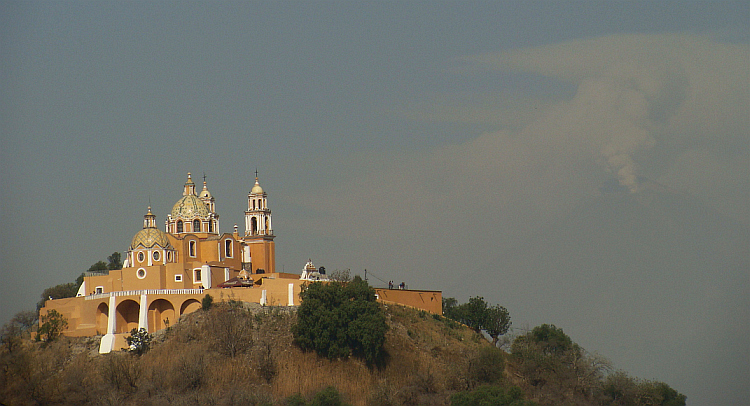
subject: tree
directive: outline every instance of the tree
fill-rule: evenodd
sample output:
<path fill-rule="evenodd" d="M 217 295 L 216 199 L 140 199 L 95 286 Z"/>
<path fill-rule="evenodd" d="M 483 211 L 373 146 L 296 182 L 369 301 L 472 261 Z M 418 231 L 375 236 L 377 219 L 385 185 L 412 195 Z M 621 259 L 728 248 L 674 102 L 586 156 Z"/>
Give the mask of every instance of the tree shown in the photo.
<path fill-rule="evenodd" d="M 53 309 L 46 314 L 41 316 L 41 320 L 42 324 L 38 331 L 37 340 L 41 339 L 48 342 L 52 341 L 62 334 L 68 324 L 66 318 L 60 313 Z"/>
<path fill-rule="evenodd" d="M 301 294 L 302 302 L 297 313 L 297 322 L 292 328 L 295 343 L 304 350 L 314 350 L 320 355 L 332 359 L 345 357 L 352 355 L 363 358 L 370 365 L 380 364 L 383 360 L 385 353 L 383 349 L 387 327 L 384 314 L 376 301 L 374 290 L 358 276 L 348 283 L 329 283 L 317 282 L 305 285 Z"/>
<path fill-rule="evenodd" d="M 207 314 L 209 331 L 215 343 L 215 347 L 219 353 L 232 358 L 250 349 L 253 344 L 252 334 L 253 330 L 252 315 L 243 308 L 242 302 L 231 301 L 227 303 L 222 303 L 212 306 L 211 311 Z"/>
<path fill-rule="evenodd" d="M 210 294 L 206 294 L 202 300 L 201 302 L 202 308 L 202 310 L 207 311 L 211 308 L 213 302 L 213 298 Z"/>
<path fill-rule="evenodd" d="M 512 386 L 507 389 L 500 386 L 482 386 L 474 390 L 456 393 L 451 398 L 451 406 L 533 406 L 538 405 L 531 401 L 524 400 L 524 393 L 518 386 Z"/>
<path fill-rule="evenodd" d="M 140 356 L 147 352 L 150 348 L 152 338 L 151 334 L 148 333 L 146 329 L 142 328 L 139 329 L 133 328 L 130 333 L 130 336 L 126 337 L 126 342 L 130 348 L 130 352 Z"/>
<path fill-rule="evenodd" d="M 496 345 L 501 335 L 505 334 L 509 330 L 511 323 L 510 317 L 508 311 L 504 307 L 497 305 L 491 306 L 485 301 L 483 297 L 471 297 L 467 303 L 458 305 L 455 298 L 443 298 L 443 312 L 444 316 L 458 321 L 480 333 L 483 329 L 493 340 L 493 345 Z"/>
<path fill-rule="evenodd" d="M 608 361 L 587 353 L 559 328 L 553 325 L 544 324 L 535 328 L 530 332 L 515 339 L 511 347 L 511 358 L 514 362 L 516 372 L 523 380 L 528 389 L 533 391 L 542 404 L 560 404 L 572 402 L 582 404 L 593 402 L 595 396 L 601 385 L 603 374 L 610 369 Z"/>
<path fill-rule="evenodd" d="M 121 256 L 120 252 L 114 252 L 109 256 L 107 257 L 107 261 L 108 261 L 106 269 L 111 270 L 115 270 L 122 269 L 122 265 Z"/>
<path fill-rule="evenodd" d="M 42 292 L 41 296 L 41 300 L 37 304 L 37 312 L 45 305 L 46 300 L 55 299 L 67 298 L 76 296 L 79 287 L 76 283 L 72 282 L 70 283 L 60 284 L 46 289 Z"/>
<path fill-rule="evenodd" d="M 108 264 L 105 262 L 100 260 L 89 267 L 89 269 L 85 272 L 99 273 L 103 273 L 103 272 L 108 270 Z"/>

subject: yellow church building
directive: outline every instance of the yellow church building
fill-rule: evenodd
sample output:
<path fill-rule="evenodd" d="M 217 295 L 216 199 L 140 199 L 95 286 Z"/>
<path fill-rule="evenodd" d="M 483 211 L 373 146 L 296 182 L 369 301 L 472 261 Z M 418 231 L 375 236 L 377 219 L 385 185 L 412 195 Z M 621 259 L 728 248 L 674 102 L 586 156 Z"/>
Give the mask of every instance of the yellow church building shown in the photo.
<path fill-rule="evenodd" d="M 276 272 L 275 246 L 271 212 L 266 193 L 260 185 L 256 171 L 255 183 L 248 194 L 244 233 L 240 233 L 236 224 L 233 233 L 221 233 L 215 202 L 204 178 L 203 187 L 199 194 L 189 172 L 181 196 L 167 216 L 164 232 L 157 227 L 156 218 L 149 207 L 143 221 L 143 228 L 135 234 L 125 254 L 122 269 L 86 274 L 76 297 L 48 300 L 39 313 L 44 314 L 53 309 L 61 313 L 69 322 L 64 334 L 71 336 L 86 336 L 103 335 L 100 347 L 101 354 L 125 347 L 124 337 L 134 328 L 143 328 L 150 332 L 158 331 L 176 322 L 180 316 L 199 309 L 204 295 L 209 294 L 216 300 L 237 300 L 271 306 L 298 306 L 303 284 L 315 280 L 324 280 L 309 260 L 301 275 Z M 442 294 L 438 291 L 376 289 L 376 294 L 381 302 L 403 304 L 440 314 L 442 310 Z"/>

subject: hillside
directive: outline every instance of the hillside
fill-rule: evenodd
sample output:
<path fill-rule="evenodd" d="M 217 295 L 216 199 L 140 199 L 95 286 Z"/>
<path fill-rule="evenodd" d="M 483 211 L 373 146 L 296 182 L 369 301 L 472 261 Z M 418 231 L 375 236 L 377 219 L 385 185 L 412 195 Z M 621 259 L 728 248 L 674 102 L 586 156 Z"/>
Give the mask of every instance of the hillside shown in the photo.
<path fill-rule="evenodd" d="M 2 355 L 3 374 L 0 378 L 0 396 L 6 405 L 57 404 L 180 405 L 197 404 L 233 405 L 280 401 L 297 393 L 308 396 L 328 386 L 336 387 L 347 401 L 355 405 L 365 405 L 375 398 L 382 398 L 385 404 L 391 401 L 406 404 L 446 404 L 448 393 L 464 384 L 462 374 L 469 360 L 479 348 L 491 346 L 469 329 L 449 320 L 423 312 L 392 306 L 385 309 L 389 326 L 386 347 L 389 356 L 386 368 L 370 370 L 363 362 L 356 359 L 333 361 L 318 357 L 315 353 L 304 353 L 292 344 L 291 326 L 297 316 L 286 308 L 252 308 L 252 346 L 233 358 L 216 351 L 217 339 L 208 328 L 207 313 L 200 311 L 185 316 L 174 327 L 155 335 L 151 350 L 140 357 L 122 353 L 98 355 L 98 339 L 63 338 L 48 344 L 26 341 L 10 353 L 4 348 Z"/>
<path fill-rule="evenodd" d="M 467 327 L 441 316 L 398 306 L 383 306 L 388 326 L 385 348 L 388 355 L 384 368 L 369 367 L 359 359 L 328 360 L 310 352 L 303 352 L 293 344 L 291 328 L 297 317 L 295 308 L 276 308 L 245 304 L 238 318 L 236 313 L 228 317 L 222 304 L 184 316 L 175 325 L 154 335 L 150 350 L 141 356 L 125 353 L 98 354 L 98 338 L 61 338 L 49 343 L 34 342 L 27 339 L 10 346 L 4 345 L 0 354 L 0 404 L 11 405 L 273 405 L 297 404 L 292 400 L 309 399 L 328 387 L 334 387 L 346 402 L 353 405 L 448 405 L 452 394 L 476 388 L 486 383 L 521 386 L 517 395 L 546 404 L 622 404 L 613 401 L 603 402 L 594 395 L 607 390 L 637 390 L 637 382 L 620 374 L 614 374 L 621 381 L 603 383 L 600 373 L 606 362 L 591 367 L 591 359 L 573 343 L 566 350 L 557 342 L 559 357 L 554 357 L 554 374 L 545 374 L 544 360 L 535 359 L 536 364 L 521 362 L 494 348 L 487 340 Z M 677 405 L 681 403 L 646 402 L 641 399 L 637 405 Z M 519 353 L 530 350 L 530 341 L 523 347 L 512 347 Z M 575 360 L 569 361 L 565 354 L 575 354 Z M 560 370 L 572 371 L 572 375 L 561 374 Z M 231 338 L 242 336 L 240 342 Z"/>

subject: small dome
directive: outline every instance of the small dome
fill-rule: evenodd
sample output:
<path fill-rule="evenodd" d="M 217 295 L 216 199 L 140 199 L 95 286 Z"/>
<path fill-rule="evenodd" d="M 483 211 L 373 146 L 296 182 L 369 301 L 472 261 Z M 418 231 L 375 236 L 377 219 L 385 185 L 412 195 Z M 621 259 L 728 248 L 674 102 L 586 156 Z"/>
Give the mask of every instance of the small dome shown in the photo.
<path fill-rule="evenodd" d="M 191 219 L 196 217 L 203 218 L 209 217 L 210 213 L 208 208 L 204 202 L 200 200 L 197 196 L 190 194 L 183 197 L 175 203 L 171 212 L 171 216 L 174 218 L 187 218 Z"/>
<path fill-rule="evenodd" d="M 205 182 L 204 181 L 203 189 L 199 195 L 200 198 L 205 199 L 210 199 L 212 196 L 210 192 L 207 188 L 207 186 Z"/>
<path fill-rule="evenodd" d="M 264 192 L 261 186 L 259 184 L 257 176 L 256 179 L 255 184 L 251 190 L 250 194 L 260 194 L 264 193 Z"/>
<path fill-rule="evenodd" d="M 141 246 L 144 248 L 150 248 L 156 246 L 163 248 L 171 248 L 171 244 L 168 239 L 166 233 L 156 228 L 144 228 L 135 235 L 132 241 L 130 248 L 135 249 Z"/>

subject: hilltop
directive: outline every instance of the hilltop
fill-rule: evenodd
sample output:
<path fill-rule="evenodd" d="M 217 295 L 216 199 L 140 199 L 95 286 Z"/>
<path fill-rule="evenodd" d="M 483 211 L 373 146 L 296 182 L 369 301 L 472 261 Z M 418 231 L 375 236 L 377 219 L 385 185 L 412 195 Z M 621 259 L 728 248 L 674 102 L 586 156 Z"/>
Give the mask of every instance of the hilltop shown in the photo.
<path fill-rule="evenodd" d="M 50 343 L 34 342 L 27 339 L 12 348 L 4 347 L 1 354 L 0 397 L 6 405 L 281 405 L 310 398 L 332 386 L 348 404 L 356 405 L 449 405 L 451 395 L 487 384 L 496 384 L 508 388 L 517 384 L 524 389 L 523 397 L 544 402 L 562 397 L 569 404 L 620 404 L 616 403 L 595 403 L 589 393 L 599 383 L 568 382 L 562 374 L 556 378 L 530 373 L 529 365 L 517 362 L 473 330 L 445 317 L 400 306 L 382 306 L 388 325 L 385 346 L 387 358 L 383 368 L 371 367 L 358 358 L 331 360 L 320 357 L 313 352 L 302 352 L 293 342 L 292 327 L 298 315 L 295 308 L 243 304 L 242 317 L 222 318 L 222 305 L 215 305 L 208 311 L 200 310 L 182 317 L 178 323 L 154 335 L 150 350 L 141 356 L 125 353 L 97 354 L 98 338 L 78 338 L 62 337 Z M 231 342 L 231 336 L 236 333 L 244 335 L 241 343 Z M 538 386 L 538 379 L 547 379 L 546 387 Z M 580 360 L 590 360 L 580 352 Z M 637 404 L 671 404 L 642 402 Z"/>

